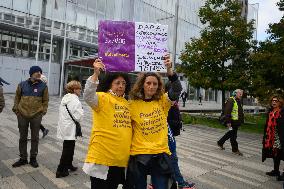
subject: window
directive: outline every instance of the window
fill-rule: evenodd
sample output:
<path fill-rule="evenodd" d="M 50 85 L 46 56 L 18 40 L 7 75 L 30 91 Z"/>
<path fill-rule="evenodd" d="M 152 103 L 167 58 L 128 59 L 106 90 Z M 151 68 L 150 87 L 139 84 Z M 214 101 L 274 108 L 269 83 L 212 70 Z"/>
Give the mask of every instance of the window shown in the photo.
<path fill-rule="evenodd" d="M 18 56 L 35 58 L 35 56 L 37 48 L 37 36 L 24 35 L 19 33 L 12 32 L 0 30 L 0 53 L 3 53 L 10 54 Z M 48 61 L 50 54 L 49 56 L 50 50 L 50 40 L 48 39 L 40 39 L 39 55 L 39 59 Z M 52 61 L 57 61 L 57 58 L 58 59 L 56 54 L 57 50 L 57 42 L 55 39 L 53 42 L 53 46 Z"/>

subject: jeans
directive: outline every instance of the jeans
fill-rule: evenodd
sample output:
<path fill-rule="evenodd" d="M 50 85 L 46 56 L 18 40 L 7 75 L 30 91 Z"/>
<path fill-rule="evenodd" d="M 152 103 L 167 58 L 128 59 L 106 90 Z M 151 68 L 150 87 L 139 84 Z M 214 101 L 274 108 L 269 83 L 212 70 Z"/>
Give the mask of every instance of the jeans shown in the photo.
<path fill-rule="evenodd" d="M 35 160 L 38 153 L 39 133 L 40 126 L 42 119 L 42 115 L 38 115 L 32 118 L 28 118 L 21 116 L 23 115 L 19 115 L 17 116 L 18 122 L 18 126 L 20 134 L 19 145 L 20 157 L 21 159 L 26 160 L 27 158 L 27 144 L 28 130 L 29 126 L 31 130 L 31 141 L 30 158 Z"/>
<path fill-rule="evenodd" d="M 168 175 L 164 175 L 160 173 L 159 172 L 156 168 L 152 168 L 150 172 L 152 183 L 153 187 L 156 189 L 168 189 L 168 185 L 169 177 Z M 143 165 L 142 163 L 138 163 L 138 167 L 137 165 L 139 172 L 138 178 L 136 181 L 135 185 L 135 189 L 143 189 L 147 188 L 147 178 L 148 170 L 149 170 L 151 166 L 149 164 L 147 165 Z"/>
<path fill-rule="evenodd" d="M 183 177 L 180 171 L 178 163 L 178 159 L 176 151 L 176 142 L 174 137 L 170 135 L 169 134 L 168 139 L 169 148 L 172 154 L 171 155 L 171 161 L 174 172 L 174 178 L 177 183 L 178 181 L 178 185 L 182 185 L 186 182 Z"/>
<path fill-rule="evenodd" d="M 170 157 L 166 154 L 162 153 L 164 154 L 143 154 L 132 156 L 130 156 L 130 158 L 127 171 L 126 182 L 124 189 L 146 189 L 147 187 L 147 175 L 151 175 L 151 179 L 154 189 L 168 189 L 168 183 L 170 179 L 172 172 L 170 160 Z"/>

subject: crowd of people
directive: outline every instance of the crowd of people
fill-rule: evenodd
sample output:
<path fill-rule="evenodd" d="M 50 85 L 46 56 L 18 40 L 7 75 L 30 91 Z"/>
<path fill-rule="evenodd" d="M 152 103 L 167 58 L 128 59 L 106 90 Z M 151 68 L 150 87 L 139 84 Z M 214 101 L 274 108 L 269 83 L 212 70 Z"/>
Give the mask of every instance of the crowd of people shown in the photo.
<path fill-rule="evenodd" d="M 82 170 L 90 177 L 91 189 L 116 189 L 120 183 L 124 189 L 165 189 L 169 188 L 190 189 L 195 188 L 195 183 L 186 181 L 180 172 L 176 150 L 175 136 L 179 136 L 182 123 L 178 103 L 179 97 L 185 98 L 187 94 L 181 94 L 182 87 L 177 75 L 172 69 L 172 63 L 169 55 L 165 55 L 164 60 L 168 82 L 165 86 L 160 75 L 152 72 L 140 73 L 131 89 L 128 73 L 116 72 L 108 72 L 102 77 L 100 72 L 105 72 L 105 65 L 101 59 L 96 59 L 93 65 L 94 73 L 87 79 L 83 94 L 84 101 L 92 108 L 93 120 L 88 149 Z M 20 158 L 11 166 L 18 167 L 29 163 L 34 169 L 39 166 L 37 160 L 39 137 L 39 130 L 43 130 L 43 137 L 47 135 L 48 129 L 44 128 L 41 123 L 43 117 L 47 112 L 49 98 L 46 78 L 42 74 L 40 66 L 32 66 L 29 72 L 30 78 L 18 84 L 15 96 L 13 110 L 17 117 L 20 136 L 19 141 Z M 56 178 L 67 177 L 70 171 L 75 171 L 79 168 L 73 165 L 73 160 L 76 138 L 82 136 L 81 125 L 84 113 L 79 97 L 82 89 L 80 82 L 72 80 L 65 86 L 66 92 L 59 106 L 59 119 L 57 129 L 57 136 L 63 143 L 63 148 L 60 160 L 56 172 Z M 263 161 L 267 158 L 273 158 L 274 164 L 274 169 L 266 174 L 270 176 L 277 176 L 277 180 L 284 180 L 284 174 L 280 174 L 279 167 L 280 161 L 284 159 L 284 119 L 283 98 L 274 95 L 271 99 L 271 108 L 268 113 L 263 138 Z M 242 156 L 237 144 L 237 130 L 244 121 L 244 117 L 241 100 L 243 94 L 243 90 L 237 89 L 226 102 L 224 116 L 227 132 L 217 143 L 221 150 L 225 149 L 223 145 L 230 138 L 233 153 Z M 2 86 L 0 81 L 0 113 L 5 105 Z M 28 133 L 29 127 L 31 131 L 31 145 L 29 161 L 27 149 Z M 147 175 L 151 175 L 151 182 L 147 181 Z"/>

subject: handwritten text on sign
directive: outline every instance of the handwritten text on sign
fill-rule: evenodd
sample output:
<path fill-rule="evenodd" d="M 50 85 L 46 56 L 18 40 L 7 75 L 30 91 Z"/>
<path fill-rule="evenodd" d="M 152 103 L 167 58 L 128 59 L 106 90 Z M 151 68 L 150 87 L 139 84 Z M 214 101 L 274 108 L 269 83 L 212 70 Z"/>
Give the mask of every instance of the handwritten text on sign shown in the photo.
<path fill-rule="evenodd" d="M 164 67 L 163 58 L 162 58 L 167 52 L 168 26 L 156 24 L 139 22 L 113 21 L 104 20 L 99 22 L 99 57 L 102 57 L 103 61 L 106 66 L 107 71 L 123 71 L 127 72 L 131 71 L 146 72 L 150 71 L 153 72 L 165 72 L 166 68 Z"/>
<path fill-rule="evenodd" d="M 135 71 L 139 71 L 164 72 L 166 71 L 163 61 L 163 57 L 167 52 L 168 27 L 165 25 L 147 23 L 137 22 L 135 24 Z"/>

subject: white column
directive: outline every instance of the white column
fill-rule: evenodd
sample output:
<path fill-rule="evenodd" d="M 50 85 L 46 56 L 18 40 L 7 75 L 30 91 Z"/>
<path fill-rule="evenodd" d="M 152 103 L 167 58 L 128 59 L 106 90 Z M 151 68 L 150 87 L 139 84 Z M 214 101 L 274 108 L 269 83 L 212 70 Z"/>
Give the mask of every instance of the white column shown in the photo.
<path fill-rule="evenodd" d="M 39 23 L 38 32 L 37 43 L 36 58 L 36 66 L 38 64 L 38 60 L 39 48 L 40 32 L 41 25 L 42 15 L 41 17 L 42 13 L 42 0 L 40 4 L 40 8 Z"/>
<path fill-rule="evenodd" d="M 53 30 L 54 26 L 53 15 L 53 11 L 55 10 L 53 10 L 55 7 L 54 8 L 55 4 L 55 0 L 53 2 L 51 13 L 51 19 L 52 23 L 51 28 L 51 37 L 49 57 L 48 73 L 48 82 L 47 84 L 49 89 L 50 85 L 50 74 L 52 57 L 53 49 Z"/>
<path fill-rule="evenodd" d="M 64 31 L 64 35 L 63 50 L 62 54 L 61 67 L 61 74 L 60 85 L 59 96 L 62 97 L 64 82 L 64 63 L 66 51 L 66 36 L 67 24 L 66 17 L 67 5 L 67 1 L 65 1 L 65 18 L 64 25 L 65 23 Z"/>

